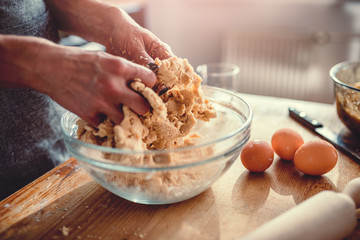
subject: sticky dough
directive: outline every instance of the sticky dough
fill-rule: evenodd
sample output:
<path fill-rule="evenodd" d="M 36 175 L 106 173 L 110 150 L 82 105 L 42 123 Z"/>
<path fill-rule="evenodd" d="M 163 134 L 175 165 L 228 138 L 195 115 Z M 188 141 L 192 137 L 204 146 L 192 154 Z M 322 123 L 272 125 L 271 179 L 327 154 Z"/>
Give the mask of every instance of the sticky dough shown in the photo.
<path fill-rule="evenodd" d="M 123 106 L 124 119 L 120 124 L 116 125 L 108 118 L 96 127 L 91 126 L 82 119 L 78 120 L 78 138 L 88 143 L 109 147 L 137 150 L 141 151 L 155 149 L 166 149 L 179 147 L 195 143 L 191 139 L 194 135 L 189 136 L 190 131 L 198 120 L 208 121 L 212 118 L 216 117 L 215 111 L 206 99 L 204 99 L 201 87 L 201 78 L 196 74 L 191 66 L 186 59 L 174 57 L 164 60 L 155 59 L 156 68 L 157 81 L 153 89 L 145 86 L 140 80 L 136 80 L 130 84 L 131 88 L 138 92 L 146 98 L 151 106 L 151 111 L 143 116 L 139 116 L 126 106 Z M 156 163 L 155 159 L 147 159 L 143 157 L 139 157 L 135 159 L 119 159 L 132 164 L 138 165 Z M 167 161 L 170 157 L 166 157 Z"/>

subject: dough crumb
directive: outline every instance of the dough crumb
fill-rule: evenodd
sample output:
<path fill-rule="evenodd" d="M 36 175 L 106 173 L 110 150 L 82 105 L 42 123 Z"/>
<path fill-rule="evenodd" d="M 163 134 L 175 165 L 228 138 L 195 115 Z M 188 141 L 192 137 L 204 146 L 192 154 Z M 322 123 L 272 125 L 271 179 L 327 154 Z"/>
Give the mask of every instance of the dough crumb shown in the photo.
<path fill-rule="evenodd" d="M 68 227 L 64 226 L 63 226 L 61 230 L 63 235 L 64 236 L 68 236 L 69 235 L 70 229 Z"/>

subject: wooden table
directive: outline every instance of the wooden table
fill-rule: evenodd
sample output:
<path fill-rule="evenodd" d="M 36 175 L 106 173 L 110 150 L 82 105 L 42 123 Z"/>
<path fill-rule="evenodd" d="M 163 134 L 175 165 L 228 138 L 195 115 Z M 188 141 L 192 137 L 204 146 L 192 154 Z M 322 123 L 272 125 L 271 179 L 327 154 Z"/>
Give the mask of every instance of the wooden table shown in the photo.
<path fill-rule="evenodd" d="M 298 204 L 306 199 L 323 190 L 341 191 L 350 180 L 360 176 L 360 164 L 339 152 L 339 161 L 332 171 L 320 177 L 306 176 L 295 170 L 292 163 L 275 158 L 273 165 L 263 174 L 252 174 L 245 169 L 239 160 L 234 163 L 230 170 L 205 192 L 189 200 L 174 204 L 151 206 L 133 203 L 116 196 L 95 183 L 78 165 L 75 159 L 70 159 L 6 199 L 0 202 L 0 239 L 162 239 L 237 239 L 264 223 Z M 345 129 L 337 117 L 334 105 L 316 103 L 285 99 L 241 94 L 243 98 L 249 102 L 254 112 L 251 139 L 261 139 L 269 142 L 274 131 L 283 127 L 290 127 L 298 131 L 306 141 L 319 138 L 298 124 L 288 116 L 288 105 L 303 110 L 307 110 L 308 114 L 338 132 Z M 360 239 L 360 225 L 348 239 Z"/>

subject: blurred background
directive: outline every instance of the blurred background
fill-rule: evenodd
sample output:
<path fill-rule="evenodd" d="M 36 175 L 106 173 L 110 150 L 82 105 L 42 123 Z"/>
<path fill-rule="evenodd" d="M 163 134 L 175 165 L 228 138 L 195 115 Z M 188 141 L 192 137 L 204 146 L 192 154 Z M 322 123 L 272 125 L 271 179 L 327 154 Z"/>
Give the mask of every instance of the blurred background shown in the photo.
<path fill-rule="evenodd" d="M 124 9 L 141 25 L 149 29 L 162 40 L 170 45 L 176 55 L 183 58 L 187 58 L 194 68 L 200 64 L 218 62 L 228 62 L 238 65 L 240 69 L 239 82 L 239 92 L 299 99 L 328 103 L 333 103 L 333 86 L 329 76 L 329 69 L 337 63 L 350 60 L 358 60 L 360 56 L 360 1 L 328 0 L 102 0 L 116 4 Z"/>

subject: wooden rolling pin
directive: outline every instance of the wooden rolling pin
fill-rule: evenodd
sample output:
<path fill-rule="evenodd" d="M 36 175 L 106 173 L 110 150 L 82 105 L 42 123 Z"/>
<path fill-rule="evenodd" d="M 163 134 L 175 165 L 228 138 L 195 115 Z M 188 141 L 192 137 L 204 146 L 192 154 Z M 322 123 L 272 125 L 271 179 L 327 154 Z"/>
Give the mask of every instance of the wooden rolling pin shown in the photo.
<path fill-rule="evenodd" d="M 306 200 L 298 205 L 261 226 L 241 239 L 242 240 L 303 240 L 309 240 L 313 239 L 320 240 L 339 240 L 344 238 L 352 233 L 357 225 L 356 210 L 356 206 L 360 206 L 360 178 L 356 178 L 348 183 L 345 188 L 343 193 L 338 193 L 331 191 L 323 191 Z"/>

